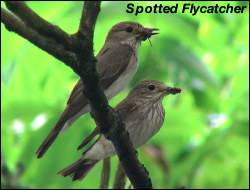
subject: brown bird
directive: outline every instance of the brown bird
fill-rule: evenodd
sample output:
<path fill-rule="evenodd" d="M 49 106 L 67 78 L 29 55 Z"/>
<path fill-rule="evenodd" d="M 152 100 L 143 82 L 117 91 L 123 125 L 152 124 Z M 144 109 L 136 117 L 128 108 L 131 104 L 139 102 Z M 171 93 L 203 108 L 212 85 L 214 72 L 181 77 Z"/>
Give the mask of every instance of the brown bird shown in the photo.
<path fill-rule="evenodd" d="M 106 40 L 102 48 L 96 57 L 97 59 L 96 67 L 100 75 L 100 79 L 101 85 L 108 99 L 110 99 L 116 95 L 122 90 L 123 90 L 134 75 L 136 73 L 138 65 L 138 48 L 141 42 L 149 39 L 152 35 L 159 34 L 152 32 L 159 29 L 151 28 L 144 28 L 141 24 L 134 22 L 128 21 L 119 23 L 113 26 L 107 35 Z M 80 79 L 75 86 L 67 102 L 67 106 L 61 115 L 56 124 L 49 134 L 39 147 L 36 153 L 38 158 L 42 157 L 60 133 L 64 131 L 68 128 L 82 115 L 89 112 L 90 110 L 88 102 L 82 91 L 83 86 L 81 79 Z"/>
<path fill-rule="evenodd" d="M 152 80 L 147 80 L 140 82 L 131 90 L 126 98 L 114 108 L 120 115 L 125 125 L 130 137 L 132 143 L 135 148 L 139 147 L 146 143 L 149 139 L 157 133 L 161 127 L 164 121 L 165 113 L 162 103 L 163 97 L 169 94 L 176 94 L 181 92 L 181 89 L 169 87 L 158 81 Z M 98 140 L 89 148 L 84 152 L 82 158 L 77 161 L 64 169 L 58 172 L 60 174 L 65 177 L 67 176 L 71 176 L 73 181 L 78 180 L 82 180 L 95 165 L 99 161 L 105 158 L 115 155 L 116 151 L 111 141 L 106 139 L 104 135 L 101 134 Z M 98 134 L 98 129 L 96 128 L 83 142 L 79 147 L 80 149 L 89 142 L 94 136 Z"/>

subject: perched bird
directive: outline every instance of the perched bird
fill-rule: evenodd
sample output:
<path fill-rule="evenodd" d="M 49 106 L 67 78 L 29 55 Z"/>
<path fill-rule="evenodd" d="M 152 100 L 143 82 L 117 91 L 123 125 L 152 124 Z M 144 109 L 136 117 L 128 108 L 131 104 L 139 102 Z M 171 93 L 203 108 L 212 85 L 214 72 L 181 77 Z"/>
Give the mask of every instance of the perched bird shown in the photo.
<path fill-rule="evenodd" d="M 138 63 L 138 48 L 141 42 L 149 39 L 152 35 L 159 34 L 152 32 L 159 29 L 153 28 L 145 28 L 140 24 L 135 22 L 128 21 L 115 24 L 108 33 L 106 40 L 102 48 L 96 57 L 97 59 L 96 67 L 100 75 L 100 82 L 103 89 L 108 99 L 112 98 L 125 88 L 125 87 L 132 78 L 137 71 Z M 80 79 L 75 86 L 67 102 L 67 106 L 61 115 L 56 124 L 49 134 L 39 147 L 36 153 L 38 158 L 42 157 L 60 133 L 64 131 L 72 125 L 74 121 L 78 119 L 82 115 L 90 111 L 89 105 L 87 100 L 83 93 L 83 87 L 81 79 Z"/>
<path fill-rule="evenodd" d="M 157 133 L 161 127 L 164 121 L 165 113 L 162 103 L 163 97 L 169 94 L 176 94 L 181 92 L 181 89 L 169 87 L 158 81 L 152 80 L 147 80 L 140 82 L 131 90 L 126 98 L 114 108 L 120 115 L 122 119 L 129 134 L 132 143 L 135 148 L 139 147 L 146 143 L 149 139 Z M 115 149 L 111 141 L 106 139 L 104 135 L 101 134 L 97 141 L 89 148 L 83 153 L 82 158 L 77 161 L 64 169 L 58 172 L 60 174 L 65 177 L 67 176 L 71 176 L 73 181 L 78 180 L 82 180 L 87 174 L 95 165 L 99 161 L 105 158 L 115 155 L 116 153 Z M 98 132 L 97 127 L 92 134 L 78 147 L 81 148 L 93 138 Z"/>

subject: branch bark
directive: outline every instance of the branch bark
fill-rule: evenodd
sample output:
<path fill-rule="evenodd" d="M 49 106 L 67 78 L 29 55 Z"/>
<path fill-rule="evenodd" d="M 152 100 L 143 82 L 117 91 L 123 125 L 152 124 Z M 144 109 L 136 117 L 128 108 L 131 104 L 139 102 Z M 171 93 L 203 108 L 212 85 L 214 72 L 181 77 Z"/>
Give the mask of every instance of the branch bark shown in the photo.
<path fill-rule="evenodd" d="M 71 40 L 69 34 L 63 31 L 59 26 L 51 24 L 42 18 L 38 15 L 25 4 L 24 2 L 20 1 L 5 1 L 7 8 L 23 21 L 26 25 L 45 37 L 50 38 L 56 41 L 57 43 L 62 45 L 66 49 L 68 49 L 71 45 Z"/>
<path fill-rule="evenodd" d="M 36 31 L 25 25 L 23 21 L 13 15 L 7 11 L 5 9 L 1 8 L 1 21 L 9 31 L 12 31 L 16 33 L 26 39 L 32 43 L 36 46 L 40 48 L 56 58 L 63 62 L 69 66 L 76 62 L 76 55 L 72 52 L 63 50 L 60 46 L 51 39 L 45 37 L 41 35 Z"/>
<path fill-rule="evenodd" d="M 114 182 L 113 189 L 125 189 L 126 179 L 126 174 L 123 168 L 123 167 L 119 161 L 117 168 Z"/>
<path fill-rule="evenodd" d="M 72 68 L 82 79 L 84 88 L 84 93 L 88 100 L 91 108 L 91 114 L 100 130 L 106 137 L 111 140 L 115 147 L 121 163 L 125 170 L 128 177 L 135 188 L 152 189 L 152 185 L 146 169 L 139 161 L 137 157 L 136 152 L 129 138 L 129 135 L 125 128 L 124 124 L 121 120 L 118 113 L 113 108 L 108 105 L 108 101 L 101 87 L 99 75 L 95 67 L 96 59 L 93 53 L 93 38 L 95 25 L 100 8 L 101 1 L 86 1 L 84 4 L 79 28 L 77 34 L 69 35 L 57 27 L 44 20 L 30 9 L 22 2 L 6 2 L 7 8 L 14 13 L 17 17 L 9 13 L 5 10 L 1 8 L 1 22 L 4 23 L 7 29 L 15 32 L 32 43 L 50 54 Z M 65 44 L 70 44 L 66 49 Z"/>
<path fill-rule="evenodd" d="M 101 178 L 100 189 L 108 189 L 108 187 L 110 176 L 110 157 L 106 158 L 103 161 L 103 165 L 102 174 Z"/>

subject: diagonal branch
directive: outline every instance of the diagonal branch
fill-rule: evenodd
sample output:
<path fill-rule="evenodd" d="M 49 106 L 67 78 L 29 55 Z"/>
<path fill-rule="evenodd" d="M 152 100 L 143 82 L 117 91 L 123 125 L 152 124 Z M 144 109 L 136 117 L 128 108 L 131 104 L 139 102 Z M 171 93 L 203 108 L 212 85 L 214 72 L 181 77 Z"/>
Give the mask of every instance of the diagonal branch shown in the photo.
<path fill-rule="evenodd" d="M 64 51 L 59 45 L 50 39 L 42 36 L 32 29 L 24 24 L 21 20 L 17 18 L 13 15 L 7 11 L 5 9 L 1 8 L 1 21 L 9 31 L 13 31 L 19 35 L 26 39 L 35 45 L 48 53 L 56 58 L 60 60 L 68 65 L 70 65 L 74 62 L 75 62 L 76 57 L 73 53 L 68 51 Z"/>
<path fill-rule="evenodd" d="M 85 2 L 83 9 L 82 18 L 78 32 L 78 40 L 79 42 L 82 38 L 84 43 L 80 43 L 81 50 L 84 50 L 84 53 L 76 51 L 75 53 L 77 54 L 80 61 L 79 69 L 77 71 L 81 77 L 83 82 L 84 89 L 84 93 L 89 101 L 91 109 L 92 116 L 97 124 L 100 128 L 100 130 L 107 138 L 111 140 L 114 145 L 120 160 L 120 161 L 126 172 L 128 177 L 135 188 L 141 188 L 152 189 L 152 184 L 147 171 L 143 165 L 139 161 L 134 148 L 127 132 L 124 124 L 116 111 L 108 105 L 107 99 L 100 85 L 99 75 L 96 70 L 95 65 L 95 60 L 93 55 L 93 51 L 89 52 L 88 50 L 93 50 L 93 38 L 89 38 L 93 35 L 94 29 L 94 21 L 90 22 L 88 18 L 84 17 L 91 15 L 90 17 L 93 19 L 95 14 L 87 13 L 91 10 L 98 4 L 90 2 Z M 88 33 L 82 32 L 83 31 L 88 31 Z M 79 35 L 80 30 L 81 35 Z"/>
<path fill-rule="evenodd" d="M 46 37 L 51 38 L 54 40 L 58 43 L 64 46 L 65 49 L 69 48 L 71 43 L 70 35 L 62 30 L 59 26 L 51 24 L 42 18 L 38 15 L 25 4 L 24 2 L 20 1 L 6 1 L 5 3 L 8 9 L 12 12 L 18 17 L 28 26 L 38 33 Z"/>

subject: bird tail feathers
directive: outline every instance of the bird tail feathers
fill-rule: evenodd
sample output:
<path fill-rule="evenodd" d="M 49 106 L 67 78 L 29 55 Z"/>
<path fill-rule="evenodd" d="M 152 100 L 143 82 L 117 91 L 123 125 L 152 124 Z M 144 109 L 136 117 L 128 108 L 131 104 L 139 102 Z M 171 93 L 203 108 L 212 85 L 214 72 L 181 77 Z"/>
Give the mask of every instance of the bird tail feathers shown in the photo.
<path fill-rule="evenodd" d="M 81 181 L 98 162 L 100 160 L 96 160 L 86 159 L 83 158 L 77 161 L 65 168 L 57 173 L 65 177 L 67 176 L 71 176 L 72 177 L 72 181 L 78 180 Z"/>
<path fill-rule="evenodd" d="M 37 151 L 36 150 L 37 158 L 41 158 L 46 152 L 48 149 L 56 139 L 59 134 L 59 132 L 51 131 L 51 133 L 50 133 L 39 147 Z"/>

